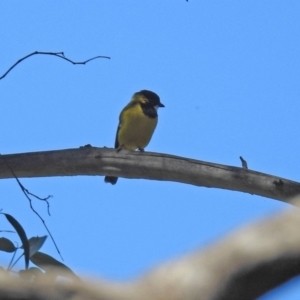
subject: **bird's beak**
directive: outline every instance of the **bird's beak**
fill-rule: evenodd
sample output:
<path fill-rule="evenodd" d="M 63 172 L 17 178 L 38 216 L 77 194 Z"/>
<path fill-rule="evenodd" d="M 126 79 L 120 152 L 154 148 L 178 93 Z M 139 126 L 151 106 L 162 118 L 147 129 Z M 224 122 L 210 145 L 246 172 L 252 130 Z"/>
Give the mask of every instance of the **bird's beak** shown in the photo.
<path fill-rule="evenodd" d="M 158 106 L 160 107 L 164 107 L 166 106 L 161 103 L 160 102 Z"/>

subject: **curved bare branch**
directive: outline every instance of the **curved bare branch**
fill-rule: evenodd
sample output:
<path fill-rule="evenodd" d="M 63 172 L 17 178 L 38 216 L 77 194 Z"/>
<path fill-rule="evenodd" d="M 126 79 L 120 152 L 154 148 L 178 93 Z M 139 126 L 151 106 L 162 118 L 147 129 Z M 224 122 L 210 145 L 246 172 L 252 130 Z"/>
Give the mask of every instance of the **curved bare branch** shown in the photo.
<path fill-rule="evenodd" d="M 123 150 L 117 153 L 114 149 L 89 147 L 84 147 L 77 149 L 72 149 L 53 151 L 38 152 L 4 155 L 5 160 L 14 171 L 18 178 L 27 177 L 40 177 L 63 176 L 86 175 L 106 175 L 130 178 L 140 178 L 154 180 L 174 181 L 198 186 L 218 188 L 239 191 L 288 202 L 290 198 L 300 194 L 300 183 L 275 176 L 250 170 L 249 169 L 206 162 L 188 158 L 164 154 L 148 152 L 136 152 Z M 0 178 L 13 178 L 12 174 L 6 166 L 0 159 Z"/>
<path fill-rule="evenodd" d="M 110 57 L 106 56 L 97 56 L 86 60 L 81 62 L 76 62 L 66 57 L 65 58 L 64 52 L 49 52 L 35 51 L 27 55 L 20 59 L 14 64 L 1 76 L 0 75 L 0 80 L 4 78 L 8 73 L 20 63 L 24 60 L 34 55 L 50 55 L 58 57 L 63 59 L 73 64 L 85 64 L 95 59 L 102 58 L 110 59 Z"/>
<path fill-rule="evenodd" d="M 116 283 L 101 281 L 85 283 L 76 281 L 76 284 L 56 283 L 46 277 L 34 283 L 7 277 L 0 273 L 0 299 L 14 299 L 18 297 L 25 299 L 72 299 L 119 300 L 242 300 L 250 300 L 255 299 L 275 287 L 300 274 L 300 211 L 295 208 L 267 219 L 248 226 L 239 230 L 225 238 L 202 250 L 197 251 L 179 259 L 163 264 L 152 271 L 136 280 L 126 283 Z"/>

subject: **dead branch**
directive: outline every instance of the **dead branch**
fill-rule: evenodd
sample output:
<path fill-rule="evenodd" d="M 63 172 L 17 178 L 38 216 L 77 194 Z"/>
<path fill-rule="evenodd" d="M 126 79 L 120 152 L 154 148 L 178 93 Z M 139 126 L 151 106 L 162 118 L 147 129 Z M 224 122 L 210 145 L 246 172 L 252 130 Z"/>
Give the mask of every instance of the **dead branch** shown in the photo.
<path fill-rule="evenodd" d="M 117 153 L 114 149 L 89 147 L 82 148 L 52 151 L 38 152 L 4 155 L 5 160 L 13 170 L 18 178 L 27 177 L 42 177 L 63 176 L 86 175 L 106 175 L 130 178 L 140 178 L 154 180 L 173 181 L 205 187 L 211 187 L 239 191 L 279 200 L 289 203 L 289 199 L 294 196 L 300 194 L 300 183 L 275 176 L 262 173 L 243 168 L 236 167 L 217 164 L 171 155 L 148 152 L 136 152 L 123 150 Z M 0 159 L 0 178 L 12 178 L 12 174 L 5 164 Z"/>
<path fill-rule="evenodd" d="M 55 283 L 51 280 L 43 279 L 35 283 L 31 283 L 7 276 L 2 273 L 0 283 L 0 299 L 7 299 L 48 299 L 88 299 L 111 300 L 243 300 L 255 299 L 275 287 L 300 274 L 300 237 L 299 233 L 300 221 L 300 213 L 298 209 L 294 208 L 239 230 L 225 238 L 204 249 L 188 255 L 182 258 L 164 264 L 136 280 L 126 283 L 113 283 L 102 281 L 72 284 L 68 283 Z"/>
<path fill-rule="evenodd" d="M 4 78 L 8 73 L 20 63 L 26 59 L 34 55 L 49 55 L 61 58 L 75 65 L 76 64 L 83 64 L 83 65 L 95 59 L 102 58 L 110 59 L 110 57 L 106 56 L 96 56 L 94 57 L 81 62 L 76 62 L 66 57 L 65 58 L 64 52 L 48 52 L 36 51 L 27 55 L 20 59 L 14 64 L 1 76 L 0 75 L 0 80 Z"/>

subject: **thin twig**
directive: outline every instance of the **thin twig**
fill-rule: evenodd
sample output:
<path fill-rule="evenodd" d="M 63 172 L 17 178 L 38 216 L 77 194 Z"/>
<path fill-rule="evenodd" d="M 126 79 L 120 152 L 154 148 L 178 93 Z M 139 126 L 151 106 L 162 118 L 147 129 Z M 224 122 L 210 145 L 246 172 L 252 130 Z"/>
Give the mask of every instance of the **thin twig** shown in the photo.
<path fill-rule="evenodd" d="M 1 154 L 0 155 L 0 156 L 12 174 L 16 180 L 18 184 L 25 196 L 28 200 L 30 205 L 30 207 L 32 210 L 38 217 L 42 222 L 50 237 L 56 249 L 62 260 L 63 260 L 63 258 L 55 241 L 51 233 L 44 220 L 37 211 L 33 208 L 32 204 L 32 200 L 28 195 L 34 196 L 36 198 L 47 203 L 48 213 L 50 216 L 49 206 L 50 208 L 48 200 L 51 196 L 49 196 L 45 198 L 41 198 L 31 193 L 22 185 L 20 181 L 17 177 L 14 172 Z"/>
<path fill-rule="evenodd" d="M 95 59 L 102 58 L 110 59 L 110 57 L 106 56 L 96 56 L 82 62 L 75 62 L 68 58 L 64 56 L 64 52 L 46 52 L 36 51 L 27 55 L 20 59 L 5 72 L 0 78 L 0 80 L 4 78 L 11 70 L 24 60 L 34 55 L 40 54 L 43 55 L 50 55 L 58 57 L 63 59 L 73 64 L 83 64 L 83 65 Z"/>

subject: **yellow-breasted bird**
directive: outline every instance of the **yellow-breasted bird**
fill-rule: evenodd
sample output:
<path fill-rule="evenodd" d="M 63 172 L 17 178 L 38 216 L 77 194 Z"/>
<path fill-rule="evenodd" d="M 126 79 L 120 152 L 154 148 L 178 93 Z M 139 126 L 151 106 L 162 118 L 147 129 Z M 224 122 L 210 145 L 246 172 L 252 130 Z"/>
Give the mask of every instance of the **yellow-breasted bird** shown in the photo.
<path fill-rule="evenodd" d="M 119 123 L 116 135 L 115 148 L 119 151 L 122 149 L 132 150 L 133 151 L 137 149 L 143 151 L 148 144 L 156 127 L 158 120 L 158 116 L 157 111 L 159 107 L 165 107 L 160 101 L 159 95 L 153 92 L 148 90 L 143 90 L 134 94 L 131 100 L 124 108 L 121 112 L 119 118 Z M 106 176 L 104 180 L 112 184 L 116 184 L 118 177 Z"/>

